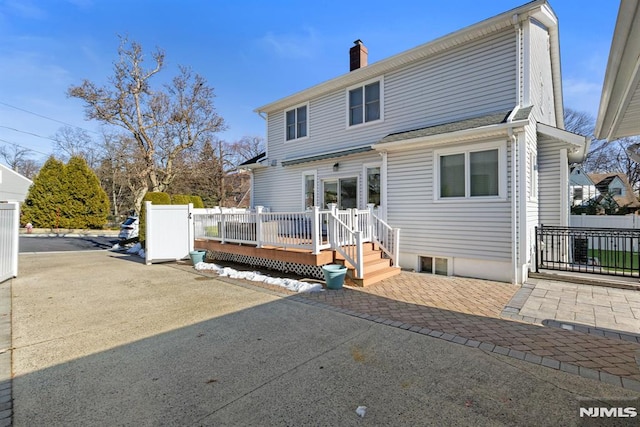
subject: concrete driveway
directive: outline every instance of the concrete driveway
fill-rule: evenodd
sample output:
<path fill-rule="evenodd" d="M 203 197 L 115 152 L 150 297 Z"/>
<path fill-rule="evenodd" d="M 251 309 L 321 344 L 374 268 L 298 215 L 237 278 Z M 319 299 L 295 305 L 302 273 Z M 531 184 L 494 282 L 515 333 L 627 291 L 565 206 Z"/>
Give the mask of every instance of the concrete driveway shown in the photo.
<path fill-rule="evenodd" d="M 167 265 L 144 266 L 138 259 L 109 252 L 21 255 L 19 277 L 13 280 L 13 421 L 16 426 L 51 425 L 394 425 L 578 425 L 578 399 L 638 399 L 639 393 L 543 367 L 297 302 L 268 290 L 213 279 Z M 355 414 L 357 406 L 367 406 L 364 419 Z"/>
<path fill-rule="evenodd" d="M 118 240 L 117 236 L 84 236 L 80 235 L 72 237 L 68 236 L 50 236 L 39 234 L 34 234 L 30 235 L 21 235 L 19 239 L 19 253 L 53 252 L 64 251 L 76 251 L 97 250 L 110 249 Z"/>

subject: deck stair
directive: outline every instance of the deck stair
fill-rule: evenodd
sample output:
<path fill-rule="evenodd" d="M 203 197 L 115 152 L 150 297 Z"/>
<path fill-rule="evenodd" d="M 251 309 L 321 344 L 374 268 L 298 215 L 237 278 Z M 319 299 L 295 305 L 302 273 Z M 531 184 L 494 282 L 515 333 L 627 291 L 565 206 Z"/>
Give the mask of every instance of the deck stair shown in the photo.
<path fill-rule="evenodd" d="M 400 268 L 391 266 L 391 260 L 383 257 L 383 251 L 377 247 L 372 243 L 366 243 L 363 245 L 364 273 L 364 278 L 355 278 L 355 268 L 347 261 L 338 252 L 334 252 L 334 263 L 341 264 L 347 266 L 347 276 L 345 280 L 346 284 L 359 287 L 369 286 L 382 280 L 396 275 L 401 272 Z"/>

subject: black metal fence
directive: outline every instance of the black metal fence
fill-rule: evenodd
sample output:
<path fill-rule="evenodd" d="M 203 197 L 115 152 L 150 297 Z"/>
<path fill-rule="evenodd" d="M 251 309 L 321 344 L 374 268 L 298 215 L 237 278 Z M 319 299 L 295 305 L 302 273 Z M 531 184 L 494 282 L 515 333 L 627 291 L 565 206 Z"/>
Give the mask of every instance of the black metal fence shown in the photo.
<path fill-rule="evenodd" d="M 640 229 L 618 229 L 548 226 L 536 227 L 536 273 L 541 269 L 557 270 L 632 277 L 640 277 Z"/>

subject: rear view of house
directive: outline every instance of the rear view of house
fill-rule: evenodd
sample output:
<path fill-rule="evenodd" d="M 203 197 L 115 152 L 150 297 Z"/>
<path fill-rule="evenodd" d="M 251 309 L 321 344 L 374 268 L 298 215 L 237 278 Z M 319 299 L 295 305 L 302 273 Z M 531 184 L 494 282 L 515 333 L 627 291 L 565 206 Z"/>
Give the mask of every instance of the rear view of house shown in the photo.
<path fill-rule="evenodd" d="M 569 199 L 569 165 L 583 160 L 589 142 L 584 137 L 564 131 L 558 35 L 558 21 L 547 1 L 535 1 L 381 61 L 368 65 L 368 48 L 358 39 L 349 51 L 351 72 L 255 109 L 267 122 L 267 151 L 263 157 L 245 166 L 252 171 L 252 205 L 269 207 L 271 211 L 302 211 L 316 205 L 323 209 L 335 202 L 338 209 L 374 207 L 376 214 L 393 227 L 401 228 L 398 264 L 404 268 L 431 273 L 475 277 L 522 283 L 533 259 L 535 225 L 568 225 Z"/>

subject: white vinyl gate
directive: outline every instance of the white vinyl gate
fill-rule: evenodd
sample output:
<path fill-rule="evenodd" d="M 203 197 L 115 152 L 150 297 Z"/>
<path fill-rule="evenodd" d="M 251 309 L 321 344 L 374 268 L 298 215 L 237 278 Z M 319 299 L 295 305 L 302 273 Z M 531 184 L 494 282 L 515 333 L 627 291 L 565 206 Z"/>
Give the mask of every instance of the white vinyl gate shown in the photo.
<path fill-rule="evenodd" d="M 19 223 L 19 218 L 20 214 L 19 203 L 15 202 L 9 203 L 0 203 L 0 282 L 3 282 L 10 278 L 17 277 L 18 267 Z"/>
<path fill-rule="evenodd" d="M 186 205 L 152 205 L 151 202 L 146 202 L 146 231 L 145 258 L 146 264 L 157 262 L 180 260 L 189 257 L 189 252 L 193 250 L 194 241 L 193 230 L 192 204 Z"/>

